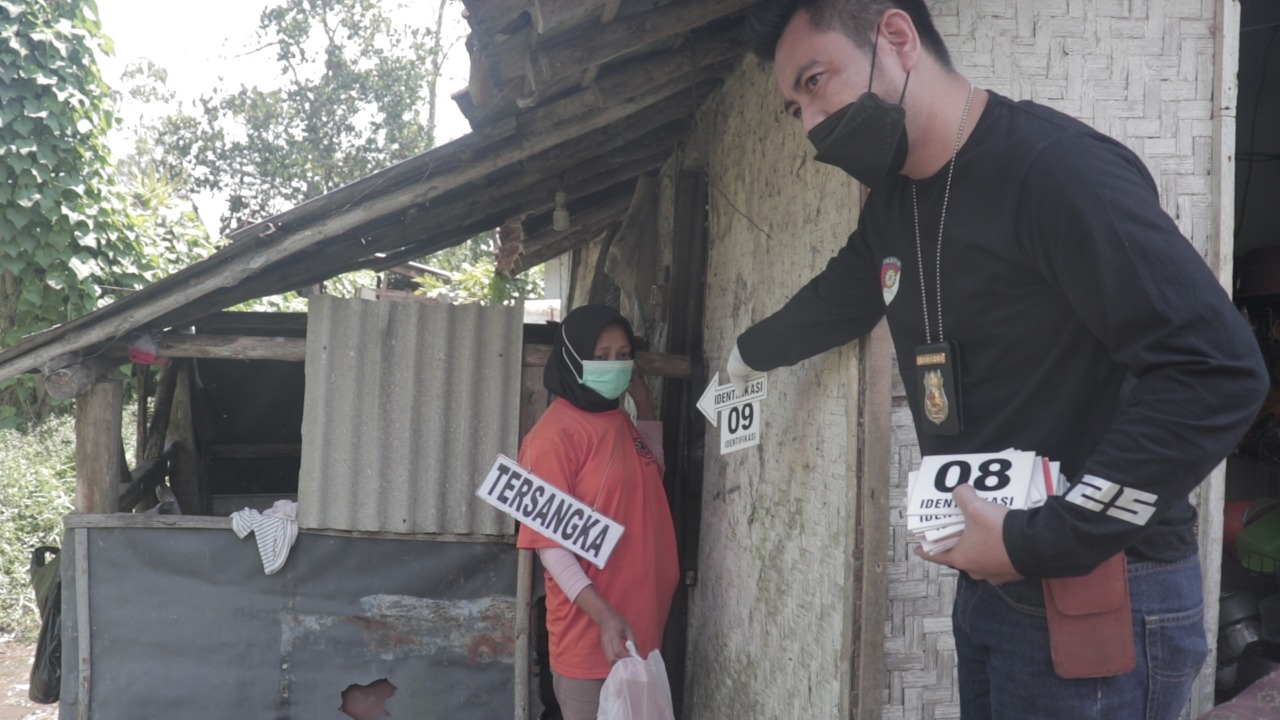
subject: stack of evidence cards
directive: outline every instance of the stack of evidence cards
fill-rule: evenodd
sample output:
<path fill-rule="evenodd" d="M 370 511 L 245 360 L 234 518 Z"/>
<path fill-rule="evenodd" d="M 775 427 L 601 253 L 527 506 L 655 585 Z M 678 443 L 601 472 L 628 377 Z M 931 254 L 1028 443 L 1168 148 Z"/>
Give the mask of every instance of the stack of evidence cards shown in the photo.
<path fill-rule="evenodd" d="M 910 473 L 906 514 L 908 530 L 918 538 L 924 551 L 934 553 L 948 550 L 959 542 L 965 526 L 964 517 L 953 495 L 954 489 L 964 484 L 971 485 L 982 499 L 1013 509 L 1028 509 L 1042 505 L 1049 494 L 1060 494 L 1066 481 L 1060 476 L 1059 464 L 1032 452 L 1011 450 L 996 453 L 924 456 L 918 470 Z"/>

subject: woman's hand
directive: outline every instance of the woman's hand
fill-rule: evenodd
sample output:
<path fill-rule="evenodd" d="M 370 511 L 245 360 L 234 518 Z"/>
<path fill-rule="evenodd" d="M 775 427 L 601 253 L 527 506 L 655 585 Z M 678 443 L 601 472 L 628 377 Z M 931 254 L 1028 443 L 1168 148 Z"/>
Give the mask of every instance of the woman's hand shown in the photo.
<path fill-rule="evenodd" d="M 630 655 L 625 645 L 629 641 L 635 643 L 634 634 L 621 615 L 609 608 L 609 612 L 599 625 L 601 633 L 601 645 L 606 658 L 611 664 Z"/>
<path fill-rule="evenodd" d="M 638 420 L 656 420 L 655 403 L 652 393 L 643 376 L 638 373 L 633 372 L 632 378 L 628 387 L 627 392 L 635 406 Z"/>
<path fill-rule="evenodd" d="M 636 641 L 633 632 L 622 616 L 600 596 L 593 585 L 589 585 L 580 592 L 574 602 L 599 626 L 601 634 L 601 646 L 606 658 L 611 664 L 629 655 L 625 645 L 627 641 Z"/>

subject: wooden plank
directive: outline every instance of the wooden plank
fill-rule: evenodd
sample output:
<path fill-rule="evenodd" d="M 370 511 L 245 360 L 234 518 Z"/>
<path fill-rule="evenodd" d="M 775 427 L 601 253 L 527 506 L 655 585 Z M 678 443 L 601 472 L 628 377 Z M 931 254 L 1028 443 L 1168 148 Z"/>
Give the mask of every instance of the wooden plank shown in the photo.
<path fill-rule="evenodd" d="M 153 528 L 186 528 L 197 529 L 230 530 L 232 526 L 231 517 L 225 517 L 190 515 L 114 514 L 81 514 L 68 516 L 64 521 L 64 526 L 68 529 L 74 529 L 78 532 L 84 529 Z"/>
<path fill-rule="evenodd" d="M 467 22 L 477 35 L 484 36 L 494 35 L 521 23 L 521 17 L 528 9 L 528 0 L 463 0 Z"/>
<path fill-rule="evenodd" d="M 205 489 L 203 460 L 200 455 L 193 413 L 191 360 L 183 360 L 180 365 L 173 398 L 172 411 L 166 442 L 176 445 L 178 449 L 171 462 L 170 484 L 182 513 L 190 515 L 199 515 L 205 512 Z"/>
<path fill-rule="evenodd" d="M 891 392 L 893 368 L 892 342 L 886 322 L 882 321 L 857 347 L 860 353 L 851 365 L 849 383 L 857 391 L 850 393 L 849 417 L 858 419 L 848 440 L 852 452 L 848 502 L 851 510 L 847 515 L 846 537 L 850 547 L 845 596 L 845 622 L 842 658 L 849 658 L 849 666 L 840 680 L 843 688 L 841 717 L 860 720 L 878 720 L 882 713 L 885 676 L 884 657 L 884 626 L 887 609 L 887 589 L 886 562 L 890 533 L 889 493 L 892 458 Z"/>
<path fill-rule="evenodd" d="M 148 416 L 149 412 L 148 403 L 149 397 L 152 391 L 150 380 L 151 376 L 151 366 L 134 363 L 133 368 L 133 375 L 137 379 L 135 439 L 135 453 L 134 457 L 140 460 L 145 459 L 145 447 L 148 424 Z"/>
<path fill-rule="evenodd" d="M 122 384 L 118 381 L 97 382 L 76 401 L 76 513 L 114 512 L 116 508 L 117 490 L 121 479 L 120 468 L 124 462 L 122 448 Z"/>
<path fill-rule="evenodd" d="M 92 687 L 91 639 L 92 631 L 89 598 L 89 573 L 88 562 L 89 546 L 86 529 L 81 528 L 73 531 L 76 561 L 74 572 L 76 580 L 75 604 L 76 610 L 78 674 L 76 705 L 76 720 L 89 720 L 92 701 L 91 691 Z"/>
<path fill-rule="evenodd" d="M 512 79 L 527 76 L 528 85 L 534 89 L 545 87 L 567 77 L 578 77 L 585 70 L 666 40 L 674 41 L 713 21 L 746 7 L 756 0 L 701 0 L 697 2 L 673 2 L 602 25 L 594 24 L 584 25 L 532 46 L 530 42 L 506 42 L 485 48 L 480 57 L 492 82 L 499 86 Z M 686 47 L 682 47 L 671 55 L 685 54 Z M 697 43 L 686 43 L 688 50 L 695 49 Z M 739 43 L 739 54 L 746 48 Z"/>
<path fill-rule="evenodd" d="M 692 362 L 689 356 L 654 352 L 637 352 L 635 358 L 635 370 L 644 375 L 683 379 L 689 378 L 692 373 Z M 524 344 L 522 363 L 524 367 L 545 367 L 550 356 L 551 346 L 540 344 Z"/>
<path fill-rule="evenodd" d="M 164 333 L 157 342 L 157 347 L 164 356 L 177 358 L 182 357 L 208 359 L 301 361 L 305 359 L 305 339 L 289 337 L 267 337 L 224 335 L 196 335 L 177 333 Z"/>
<path fill-rule="evenodd" d="M 598 15 L 602 8 L 616 4 L 616 0 L 534 0 L 530 11 L 533 28 L 536 33 L 544 35 L 552 30 L 580 22 L 591 16 Z"/>
<path fill-rule="evenodd" d="M 689 126 L 686 109 L 675 105 L 663 105 L 529 158 L 522 163 L 523 170 L 490 184 L 467 187 L 442 200 L 439 211 L 405 214 L 403 225 L 362 233 L 361 244 L 332 244 L 316 253 L 314 264 L 288 267 L 273 275 L 251 280 L 251 291 L 264 294 L 284 279 L 298 287 L 331 277 L 335 266 L 350 269 L 384 269 L 404 260 L 418 259 L 431 251 L 462 242 L 480 232 L 493 229 L 515 216 L 551 211 L 557 185 L 563 179 L 566 192 L 572 198 L 628 180 L 663 163 Z"/>
<path fill-rule="evenodd" d="M 64 525 L 68 530 L 84 528 L 169 528 L 227 530 L 232 528 L 231 517 L 184 515 L 151 515 L 114 513 L 89 515 L 70 515 L 64 518 Z M 308 529 L 300 532 L 307 534 L 346 537 L 416 541 L 470 543 L 514 543 L 515 535 L 501 535 L 497 536 L 413 533 L 349 531 L 320 529 Z"/>
<path fill-rule="evenodd" d="M 517 577 L 515 614 L 514 701 L 514 720 L 527 720 L 530 716 L 529 708 L 531 669 L 531 619 L 532 615 L 534 554 L 532 550 L 519 548 L 517 560 Z"/>
<path fill-rule="evenodd" d="M 672 147 L 664 147 L 616 167 L 609 167 L 609 163 L 604 163 L 604 172 L 593 178 L 575 178 L 569 169 L 560 176 L 566 178 L 566 193 L 572 196 L 591 187 L 611 187 L 615 184 L 631 181 L 641 174 L 657 169 L 668 157 Z M 528 217 L 532 213 L 549 214 L 553 206 L 548 204 L 546 188 L 528 188 L 517 197 L 508 197 L 512 205 L 499 205 L 512 211 L 511 217 Z M 407 259 L 420 259 L 423 253 L 420 246 L 412 246 L 363 260 L 356 265 L 358 269 L 385 270 Z M 686 123 L 672 123 L 672 137 L 683 137 Z M 488 223 L 500 216 L 495 213 L 475 221 Z M 465 231 L 458 233 L 458 237 L 473 237 L 478 231 Z M 512 269 L 516 273 L 524 272 L 526 266 L 536 266 L 526 261 L 519 269 Z"/>
<path fill-rule="evenodd" d="M 1232 240 L 1236 221 L 1235 213 L 1236 141 L 1241 3 L 1230 0 L 1214 0 L 1214 50 L 1211 169 L 1210 173 L 1213 232 L 1209 233 L 1209 246 L 1205 248 L 1208 265 L 1226 290 L 1231 293 L 1235 250 Z M 1197 526 L 1204 598 L 1204 617 L 1209 655 L 1193 685 L 1189 701 L 1190 717 L 1197 717 L 1213 708 L 1215 701 L 1219 607 L 1222 575 L 1223 507 L 1225 495 L 1226 474 L 1225 463 L 1219 465 L 1197 489 L 1194 498 L 1200 517 Z"/>
<path fill-rule="evenodd" d="M 220 359 L 229 360 L 270 360 L 298 362 L 305 360 L 305 339 L 296 337 L 269 337 L 232 335 L 194 334 L 175 332 L 167 332 L 157 337 L 156 344 L 161 355 L 170 358 Z M 117 344 L 110 347 L 108 353 L 117 353 L 128 348 Z"/>
<path fill-rule="evenodd" d="M 145 499 L 154 498 L 154 492 L 156 487 L 163 483 L 167 473 L 170 458 L 176 453 L 177 447 L 171 446 L 161 456 L 144 460 L 131 472 L 129 483 L 121 490 L 117 507 L 118 512 L 130 512 Z"/>
<path fill-rule="evenodd" d="M 165 366 L 162 372 L 155 396 L 154 413 L 146 434 L 143 450 L 139 455 L 140 459 L 159 457 L 163 451 L 171 413 L 172 403 L 178 372 L 175 364 L 171 362 Z"/>

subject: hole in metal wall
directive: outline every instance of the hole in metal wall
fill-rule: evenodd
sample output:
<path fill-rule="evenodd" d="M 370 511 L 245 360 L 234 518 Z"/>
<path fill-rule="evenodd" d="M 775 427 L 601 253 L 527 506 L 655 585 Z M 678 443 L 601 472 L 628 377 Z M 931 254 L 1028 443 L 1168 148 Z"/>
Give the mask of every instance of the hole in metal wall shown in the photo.
<path fill-rule="evenodd" d="M 357 720 L 375 720 L 392 716 L 386 708 L 386 702 L 395 694 L 397 687 L 385 678 L 381 678 L 367 685 L 353 684 L 347 687 L 341 694 L 342 700 L 341 711 L 348 716 Z"/>

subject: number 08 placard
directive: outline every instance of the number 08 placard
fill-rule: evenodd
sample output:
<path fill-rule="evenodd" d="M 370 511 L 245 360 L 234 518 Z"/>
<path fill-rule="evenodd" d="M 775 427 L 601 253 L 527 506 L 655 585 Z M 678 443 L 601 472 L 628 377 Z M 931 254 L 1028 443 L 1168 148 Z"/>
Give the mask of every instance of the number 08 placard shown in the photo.
<path fill-rule="evenodd" d="M 986 500 L 1014 509 L 1025 507 L 1036 459 L 1036 452 L 1006 451 L 1001 453 L 952 455 L 932 455 L 922 458 L 916 481 L 911 490 L 907 515 L 945 515 L 959 513 L 952 493 L 961 485 L 970 485 Z"/>

